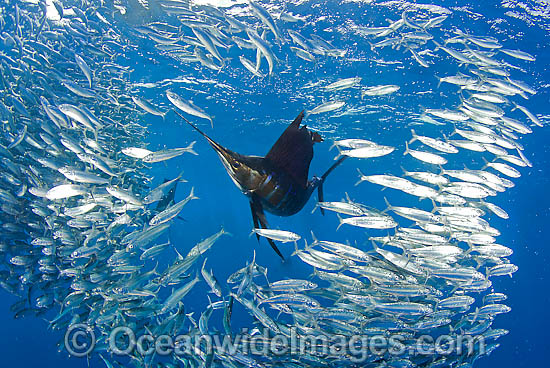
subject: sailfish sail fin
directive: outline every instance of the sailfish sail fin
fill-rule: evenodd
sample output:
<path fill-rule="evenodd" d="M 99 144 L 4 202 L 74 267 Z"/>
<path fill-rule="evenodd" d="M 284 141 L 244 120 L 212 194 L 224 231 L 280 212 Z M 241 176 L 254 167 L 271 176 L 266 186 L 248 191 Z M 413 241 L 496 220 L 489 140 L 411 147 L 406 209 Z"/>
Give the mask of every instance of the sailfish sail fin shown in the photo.
<path fill-rule="evenodd" d="M 283 170 L 288 174 L 299 184 L 305 188 L 307 185 L 309 168 L 313 155 L 313 142 L 322 140 L 318 134 L 312 138 L 312 133 L 310 133 L 306 126 L 300 127 L 304 114 L 303 110 L 290 125 L 286 129 L 272 147 L 264 158 L 277 167 Z"/>

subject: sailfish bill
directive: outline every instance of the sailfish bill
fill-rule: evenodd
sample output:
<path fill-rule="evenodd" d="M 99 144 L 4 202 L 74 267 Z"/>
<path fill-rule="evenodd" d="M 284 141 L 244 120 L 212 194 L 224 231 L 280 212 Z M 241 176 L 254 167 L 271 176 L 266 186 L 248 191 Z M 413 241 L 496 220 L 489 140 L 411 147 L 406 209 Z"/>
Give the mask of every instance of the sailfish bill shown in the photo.
<path fill-rule="evenodd" d="M 304 115 L 303 110 L 286 129 L 272 147 L 265 157 L 242 155 L 228 149 L 213 140 L 178 112 L 174 110 L 183 120 L 203 136 L 217 153 L 230 177 L 237 186 L 249 199 L 254 227 L 267 229 L 268 225 L 264 211 L 280 216 L 291 216 L 300 211 L 306 204 L 314 190 L 318 189 L 318 200 L 323 202 L 323 184 L 326 178 L 348 156 L 343 156 L 338 160 L 320 177 L 315 176 L 308 181 L 309 168 L 313 155 L 313 144 L 324 140 L 318 133 L 308 130 L 306 126 L 300 126 Z M 284 260 L 283 256 L 272 239 L 267 239 L 274 251 Z M 258 241 L 260 236 L 256 234 Z"/>

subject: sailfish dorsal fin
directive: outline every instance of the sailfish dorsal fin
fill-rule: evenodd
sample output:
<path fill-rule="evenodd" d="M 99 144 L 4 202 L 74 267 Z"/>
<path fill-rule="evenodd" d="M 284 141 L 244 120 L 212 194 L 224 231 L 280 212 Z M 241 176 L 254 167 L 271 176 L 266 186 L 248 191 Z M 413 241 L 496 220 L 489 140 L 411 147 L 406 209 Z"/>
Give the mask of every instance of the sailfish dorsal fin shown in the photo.
<path fill-rule="evenodd" d="M 313 157 L 313 140 L 311 134 L 305 126 L 299 128 L 304 115 L 303 110 L 290 125 L 286 129 L 272 147 L 265 157 L 268 161 L 291 176 L 300 186 L 307 187 L 308 175 L 310 163 Z"/>

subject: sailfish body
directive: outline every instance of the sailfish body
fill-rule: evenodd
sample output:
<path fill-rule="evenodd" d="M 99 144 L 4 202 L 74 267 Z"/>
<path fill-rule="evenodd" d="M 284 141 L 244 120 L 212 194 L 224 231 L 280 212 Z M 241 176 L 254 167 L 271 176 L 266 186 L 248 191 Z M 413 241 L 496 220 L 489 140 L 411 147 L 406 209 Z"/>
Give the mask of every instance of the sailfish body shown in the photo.
<path fill-rule="evenodd" d="M 243 155 L 232 151 L 222 146 L 213 140 L 178 113 L 185 121 L 206 138 L 218 155 L 230 177 L 236 185 L 249 199 L 255 228 L 267 228 L 264 211 L 280 216 L 290 216 L 300 211 L 305 205 L 316 188 L 319 192 L 319 201 L 323 200 L 322 184 L 329 173 L 342 162 L 346 155 L 339 160 L 321 177 L 314 177 L 308 181 L 309 166 L 313 157 L 313 143 L 324 141 L 319 134 L 308 130 L 306 126 L 300 126 L 304 115 L 303 110 L 298 116 L 286 129 L 273 146 L 265 157 Z M 272 240 L 268 239 L 270 244 L 280 257 L 284 258 Z"/>

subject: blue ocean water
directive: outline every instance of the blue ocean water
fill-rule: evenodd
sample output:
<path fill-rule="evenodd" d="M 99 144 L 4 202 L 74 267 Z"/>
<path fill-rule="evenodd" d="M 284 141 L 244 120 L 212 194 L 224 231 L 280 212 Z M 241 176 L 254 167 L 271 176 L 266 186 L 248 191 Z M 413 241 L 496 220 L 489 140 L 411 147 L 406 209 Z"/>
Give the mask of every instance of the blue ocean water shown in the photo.
<path fill-rule="evenodd" d="M 365 183 L 356 186 L 359 168 L 363 174 L 402 174 L 402 167 L 421 170 L 429 166 L 402 154 L 412 129 L 430 136 L 452 135 L 453 126 L 418 125 L 413 118 L 427 108 L 453 108 L 460 104 L 456 86 L 438 85 L 436 76 L 454 75 L 463 69 L 444 57 L 432 58 L 430 68 L 422 68 L 404 50 L 387 48 L 371 50 L 369 43 L 344 27 L 352 23 L 371 26 L 387 25 L 387 19 L 396 20 L 409 4 L 404 2 L 346 2 L 326 1 L 287 5 L 296 14 L 309 15 L 317 20 L 301 26 L 302 36 L 321 35 L 336 48 L 348 50 L 344 58 L 320 58 L 315 64 L 281 54 L 273 76 L 253 80 L 238 62 L 238 50 L 229 50 L 227 67 L 218 72 L 183 63 L 158 53 L 150 43 L 136 39 L 139 48 L 125 55 L 125 62 L 132 68 L 131 79 L 136 83 L 171 81 L 150 89 L 136 89 L 141 96 L 168 107 L 164 92 L 170 89 L 206 110 L 213 119 L 213 128 L 204 120 L 192 119 L 211 137 L 228 148 L 243 154 L 264 155 L 286 127 L 302 109 L 309 110 L 334 96 L 321 90 L 321 86 L 341 78 L 361 77 L 363 86 L 390 84 L 401 86 L 396 94 L 362 99 L 357 89 L 336 92 L 337 98 L 346 100 L 346 106 L 337 112 L 309 116 L 303 122 L 323 135 L 325 142 L 316 145 L 309 175 L 321 175 L 334 161 L 336 150 L 329 150 L 333 140 L 359 137 L 395 147 L 397 152 L 385 157 L 365 160 L 347 159 L 327 180 L 324 190 L 326 200 L 341 200 L 346 193 L 354 200 L 380 210 L 385 209 L 384 196 L 393 204 L 430 209 L 431 203 Z M 477 3 L 443 1 L 437 5 L 451 11 L 444 30 L 433 30 L 440 38 L 451 37 L 446 30 L 457 27 L 472 34 L 493 36 L 509 49 L 518 48 L 536 56 L 535 63 L 518 62 L 525 72 L 513 71 L 513 76 L 536 88 L 538 93 L 522 103 L 546 124 L 543 128 L 533 127 L 533 133 L 521 136 L 520 141 L 533 167 L 521 168 L 522 177 L 514 180 L 515 186 L 492 200 L 510 214 L 508 221 L 489 215 L 491 226 L 501 230 L 497 241 L 515 250 L 509 260 L 520 268 L 512 277 L 493 278 L 493 289 L 507 295 L 511 312 L 497 316 L 493 326 L 511 331 L 499 340 L 500 348 L 475 363 L 479 367 L 527 367 L 547 365 L 546 351 L 550 348 L 546 335 L 550 325 L 544 313 L 550 301 L 548 295 L 549 255 L 546 232 L 550 222 L 550 135 L 547 125 L 550 120 L 550 5 L 543 1 L 518 2 L 510 1 Z M 193 187 L 200 200 L 190 202 L 170 230 L 169 240 L 183 253 L 201 240 L 223 228 L 233 235 L 219 238 L 207 255 L 209 264 L 220 281 L 251 260 L 255 250 L 257 263 L 268 268 L 270 280 L 308 277 L 312 269 L 290 254 L 294 251 L 293 243 L 281 244 L 280 249 L 289 260 L 282 263 L 263 238 L 259 243 L 250 234 L 252 223 L 248 201 L 233 184 L 215 153 L 202 137 L 170 112 L 165 119 L 146 114 L 139 123 L 149 126 L 148 148 L 152 150 L 186 146 L 194 140 L 197 156 L 187 154 L 164 163 L 155 164 L 150 172 L 155 185 L 182 172 L 186 182 L 178 185 L 176 201 L 184 199 Z M 3 291 L 0 308 L 3 332 L 0 336 L 1 366 L 103 367 L 104 363 L 95 356 L 89 361 L 84 358 L 67 358 L 66 352 L 57 353 L 64 331 L 48 331 L 42 318 L 53 318 L 52 314 L 15 320 L 9 306 L 18 300 Z M 336 214 L 313 212 L 317 198 L 315 193 L 302 211 L 293 217 L 267 216 L 272 228 L 290 230 L 310 240 L 310 231 L 320 239 L 354 243 L 362 249 L 372 249 L 367 236 L 381 236 L 385 233 L 343 225 L 338 231 Z M 460 158 L 449 157 L 449 167 L 479 169 L 484 166 L 478 154 L 460 151 Z M 203 285 L 192 290 L 185 300 L 187 310 L 200 312 L 208 303 Z M 248 325 L 252 320 L 245 313 L 235 313 L 234 325 Z M 167 263 L 176 254 L 169 250 L 162 255 Z M 193 78 L 193 83 L 176 80 L 183 77 Z M 131 26 L 121 23 L 121 32 Z"/>

